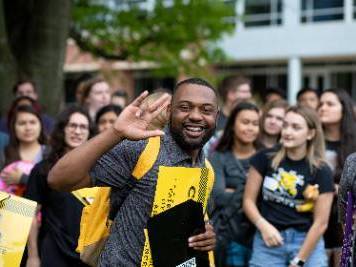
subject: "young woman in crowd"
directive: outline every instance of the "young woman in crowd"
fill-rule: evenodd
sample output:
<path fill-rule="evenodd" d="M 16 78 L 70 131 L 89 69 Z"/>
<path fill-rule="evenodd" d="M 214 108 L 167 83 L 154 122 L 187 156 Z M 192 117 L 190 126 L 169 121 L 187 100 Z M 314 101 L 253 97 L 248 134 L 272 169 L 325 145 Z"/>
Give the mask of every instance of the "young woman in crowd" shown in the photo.
<path fill-rule="evenodd" d="M 263 147 L 267 148 L 271 148 L 276 145 L 279 141 L 286 109 L 288 108 L 288 103 L 283 100 L 279 100 L 270 102 L 265 105 L 263 111 L 260 121 L 260 132 L 259 141 Z"/>
<path fill-rule="evenodd" d="M 339 266 L 343 236 L 342 226 L 338 222 L 337 199 L 338 187 L 344 163 L 348 155 L 356 151 L 356 122 L 353 110 L 353 103 L 351 98 L 346 91 L 339 89 L 324 90 L 320 98 L 319 115 L 324 131 L 326 146 L 326 159 L 333 171 L 336 191 L 328 228 L 325 235 L 325 241 L 328 252 L 330 258 L 331 266 Z"/>
<path fill-rule="evenodd" d="M 212 153 L 211 162 L 215 171 L 215 184 L 213 190 L 213 195 L 215 208 L 214 212 L 225 212 L 225 217 L 229 218 L 227 222 L 229 241 L 226 247 L 217 249 L 224 249 L 224 254 L 226 254 L 226 260 L 223 266 L 247 266 L 250 256 L 254 228 L 247 219 L 242 211 L 242 200 L 250 158 L 255 154 L 257 148 L 255 143 L 259 132 L 259 110 L 254 104 L 242 102 L 233 109 L 225 127 L 223 134 L 216 148 L 216 151 Z"/>
<path fill-rule="evenodd" d="M 96 114 L 95 123 L 97 127 L 98 132 L 100 133 L 110 128 L 111 127 L 122 110 L 119 106 L 110 104 L 101 108 Z"/>
<path fill-rule="evenodd" d="M 50 142 L 51 150 L 47 158 L 35 166 L 30 175 L 26 197 L 37 202 L 42 215 L 42 221 L 40 226 L 35 219 L 31 229 L 28 244 L 28 253 L 27 266 L 50 266 L 54 267 L 85 266 L 79 259 L 79 254 L 75 252 L 79 235 L 80 223 L 83 206 L 91 200 L 79 191 L 71 192 L 60 192 L 50 189 L 47 182 L 48 173 L 52 166 L 65 154 L 88 140 L 92 133 L 92 127 L 89 116 L 86 111 L 79 107 L 70 107 L 62 112 L 59 117 L 51 136 Z"/>
<path fill-rule="evenodd" d="M 42 160 L 46 147 L 46 139 L 41 119 L 39 114 L 32 106 L 25 105 L 16 107 L 12 112 L 11 120 L 9 124 L 9 143 L 0 157 L 0 163 L 2 171 L 1 171 L 0 176 L 3 182 L 8 186 L 13 187 L 14 193 L 21 195 L 28 181 L 28 175 L 34 164 Z M 19 189 L 18 187 L 14 185 L 19 185 Z"/>
<path fill-rule="evenodd" d="M 247 216 L 255 225 L 257 229 L 254 239 L 250 267 L 260 267 L 268 265 L 276 267 L 314 266 L 327 267 L 327 259 L 322 236 L 326 229 L 334 191 L 331 171 L 324 160 L 325 149 L 322 128 L 316 113 L 311 109 L 304 107 L 291 107 L 286 111 L 281 136 L 281 146 L 259 152 L 250 161 L 251 165 L 244 194 L 243 206 Z"/>
<path fill-rule="evenodd" d="M 94 121 L 96 114 L 100 108 L 104 106 L 109 105 L 111 100 L 111 90 L 109 85 L 104 79 L 100 77 L 96 77 L 84 82 L 82 86 L 82 98 L 81 103 L 87 110 L 92 120 Z"/>

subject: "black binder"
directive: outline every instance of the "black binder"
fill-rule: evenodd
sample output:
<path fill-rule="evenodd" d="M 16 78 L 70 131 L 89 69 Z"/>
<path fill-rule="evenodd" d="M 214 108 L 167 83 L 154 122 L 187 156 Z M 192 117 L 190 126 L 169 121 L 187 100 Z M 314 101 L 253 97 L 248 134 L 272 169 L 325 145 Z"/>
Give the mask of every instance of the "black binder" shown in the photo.
<path fill-rule="evenodd" d="M 209 267 L 209 262 L 208 253 L 195 250 L 188 246 L 188 237 L 205 232 L 205 225 L 202 204 L 191 199 L 172 208 L 149 219 L 147 226 L 150 246 L 152 255 L 153 265 L 155 267 L 194 267 Z"/>

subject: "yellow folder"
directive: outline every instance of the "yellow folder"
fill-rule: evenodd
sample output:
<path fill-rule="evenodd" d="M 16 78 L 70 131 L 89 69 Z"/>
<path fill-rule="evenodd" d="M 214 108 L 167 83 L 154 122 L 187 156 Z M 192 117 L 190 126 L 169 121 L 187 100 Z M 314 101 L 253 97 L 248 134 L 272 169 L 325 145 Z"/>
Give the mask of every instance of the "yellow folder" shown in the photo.
<path fill-rule="evenodd" d="M 37 203 L 24 198 L 3 192 L 0 192 L 0 267 L 19 267 L 29 233 L 32 222 L 35 215 Z"/>

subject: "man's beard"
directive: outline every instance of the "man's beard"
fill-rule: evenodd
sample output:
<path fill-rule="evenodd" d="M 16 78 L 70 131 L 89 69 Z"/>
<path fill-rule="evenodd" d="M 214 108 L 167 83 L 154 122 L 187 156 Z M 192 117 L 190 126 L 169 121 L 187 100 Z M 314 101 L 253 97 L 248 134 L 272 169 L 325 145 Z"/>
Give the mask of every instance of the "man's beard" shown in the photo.
<path fill-rule="evenodd" d="M 192 141 L 188 140 L 186 140 L 184 135 L 181 129 L 176 128 L 171 125 L 173 124 L 169 124 L 170 131 L 173 138 L 182 149 L 185 150 L 189 151 L 203 148 L 203 147 L 209 140 L 213 135 L 215 131 L 216 126 L 210 129 L 207 129 L 205 133 L 202 137 L 202 138 Z"/>

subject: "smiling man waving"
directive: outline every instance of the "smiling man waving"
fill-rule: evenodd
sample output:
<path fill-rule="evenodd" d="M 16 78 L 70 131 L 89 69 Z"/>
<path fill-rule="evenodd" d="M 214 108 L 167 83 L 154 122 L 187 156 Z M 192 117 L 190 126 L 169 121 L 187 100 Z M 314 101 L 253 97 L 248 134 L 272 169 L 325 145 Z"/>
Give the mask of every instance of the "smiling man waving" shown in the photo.
<path fill-rule="evenodd" d="M 101 185 L 113 187 L 111 199 L 120 198 L 120 192 L 130 182 L 133 186 L 116 215 L 111 229 L 111 233 L 99 260 L 99 266 L 142 266 L 144 261 L 147 242 L 144 232 L 148 221 L 153 215 L 158 214 L 157 207 L 163 207 L 160 198 L 161 194 L 180 187 L 170 200 L 173 205 L 164 204 L 166 210 L 177 204 L 184 202 L 184 199 L 178 199 L 180 194 L 201 203 L 205 210 L 213 182 L 204 176 L 205 171 L 197 178 L 195 191 L 199 194 L 190 195 L 192 187 L 183 186 L 194 179 L 190 176 L 178 176 L 178 181 L 170 181 L 174 186 L 170 187 L 166 185 L 171 177 L 170 173 L 184 173 L 187 169 L 205 168 L 205 157 L 201 149 L 214 132 L 218 113 L 217 98 L 214 88 L 207 82 L 198 78 L 193 78 L 182 81 L 176 85 L 171 103 L 168 108 L 170 112 L 170 119 L 168 127 L 163 131 L 146 129 L 152 120 L 169 104 L 169 96 L 165 95 L 147 108 L 143 109 L 140 105 L 146 96 L 147 92 L 138 97 L 134 102 L 124 109 L 114 124 L 113 128 L 100 134 L 82 146 L 65 155 L 53 168 L 49 177 L 49 182 L 52 187 L 58 190 L 70 190 L 93 185 Z M 148 142 L 148 137 L 161 136 L 158 156 L 151 169 L 138 181 L 132 175 L 133 170 Z M 200 251 L 211 251 L 215 245 L 215 234 L 211 225 L 206 224 L 203 233 L 190 237 L 186 245 Z M 189 192 L 185 193 L 187 188 Z"/>

